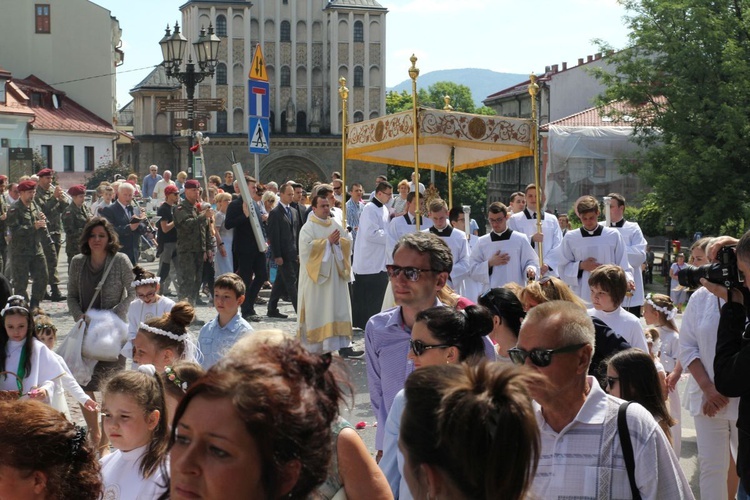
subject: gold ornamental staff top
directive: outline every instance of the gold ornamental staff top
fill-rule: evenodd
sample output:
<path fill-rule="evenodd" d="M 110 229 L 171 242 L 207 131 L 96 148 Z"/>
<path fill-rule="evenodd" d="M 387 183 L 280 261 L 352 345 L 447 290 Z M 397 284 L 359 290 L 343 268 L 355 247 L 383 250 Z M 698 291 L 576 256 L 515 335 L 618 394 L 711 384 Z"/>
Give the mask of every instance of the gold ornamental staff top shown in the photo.
<path fill-rule="evenodd" d="M 416 66 L 417 58 L 414 54 L 410 57 L 411 65 L 408 71 L 409 76 L 412 80 L 413 121 L 413 143 L 414 155 L 415 187 L 415 200 L 416 230 L 420 232 L 421 218 L 421 212 L 419 186 L 419 155 L 418 151 L 419 127 L 418 120 L 419 114 L 417 96 L 417 81 L 420 71 Z"/>
<path fill-rule="evenodd" d="M 534 164 L 535 183 L 537 195 L 536 200 L 536 207 L 537 217 L 536 221 L 537 229 L 537 234 L 542 234 L 542 219 L 541 204 L 542 192 L 540 182 L 540 172 L 538 144 L 537 96 L 539 91 L 539 86 L 537 83 L 537 76 L 531 72 L 528 90 L 531 97 L 532 141 Z M 543 242 L 539 242 L 536 247 L 538 253 L 540 273 L 543 265 Z"/>
<path fill-rule="evenodd" d="M 346 200 L 346 153 L 347 131 L 347 103 L 349 90 L 346 86 L 346 78 L 342 76 L 339 79 L 340 86 L 338 91 L 342 101 L 342 164 L 341 168 L 342 180 L 342 226 L 345 231 L 347 227 Z"/>

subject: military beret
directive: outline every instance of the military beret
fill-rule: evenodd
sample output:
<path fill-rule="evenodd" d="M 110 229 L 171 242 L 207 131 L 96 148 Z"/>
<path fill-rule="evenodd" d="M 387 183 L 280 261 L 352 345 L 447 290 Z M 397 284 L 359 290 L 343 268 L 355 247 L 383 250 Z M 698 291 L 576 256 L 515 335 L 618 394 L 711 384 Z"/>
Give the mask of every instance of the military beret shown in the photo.
<path fill-rule="evenodd" d="M 4 175 L 0 175 L 0 181 L 5 182 L 8 180 L 8 177 Z"/>
<path fill-rule="evenodd" d="M 68 190 L 68 194 L 71 196 L 75 196 L 85 194 L 86 190 L 85 186 L 81 184 L 77 185 L 75 185 L 71 186 Z"/>
<path fill-rule="evenodd" d="M 165 195 L 175 194 L 179 192 L 179 188 L 176 187 L 178 186 L 172 185 L 168 185 L 164 190 Z"/>
<path fill-rule="evenodd" d="M 27 180 L 18 184 L 18 190 L 19 192 L 23 192 L 33 190 L 36 188 L 36 182 L 35 182 L 31 180 Z"/>
<path fill-rule="evenodd" d="M 193 188 L 195 189 L 199 189 L 200 185 L 199 181 L 192 179 L 185 181 L 184 188 L 187 189 Z"/>
<path fill-rule="evenodd" d="M 47 168 L 45 168 L 37 172 L 37 177 L 52 176 L 54 172 L 52 171 L 54 170 Z"/>

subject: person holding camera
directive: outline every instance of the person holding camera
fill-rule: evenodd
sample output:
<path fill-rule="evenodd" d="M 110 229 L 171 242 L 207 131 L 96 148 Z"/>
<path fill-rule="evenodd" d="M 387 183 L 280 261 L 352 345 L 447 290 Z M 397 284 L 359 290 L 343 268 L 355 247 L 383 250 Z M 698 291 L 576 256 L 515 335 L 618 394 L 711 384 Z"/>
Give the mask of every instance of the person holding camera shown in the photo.
<path fill-rule="evenodd" d="M 708 257 L 714 263 L 698 268 L 687 268 L 679 277 L 688 279 L 700 276 L 700 283 L 715 296 L 727 302 L 721 308 L 716 345 L 716 352 L 713 363 L 715 389 L 726 398 L 740 397 L 737 422 L 738 435 L 737 472 L 745 491 L 750 487 L 750 336 L 750 327 L 746 327 L 748 316 L 747 306 L 750 302 L 750 291 L 741 275 L 750 273 L 750 231 L 743 235 L 739 241 L 729 237 L 717 238 L 708 248 Z M 734 251 L 727 247 L 736 245 Z"/>

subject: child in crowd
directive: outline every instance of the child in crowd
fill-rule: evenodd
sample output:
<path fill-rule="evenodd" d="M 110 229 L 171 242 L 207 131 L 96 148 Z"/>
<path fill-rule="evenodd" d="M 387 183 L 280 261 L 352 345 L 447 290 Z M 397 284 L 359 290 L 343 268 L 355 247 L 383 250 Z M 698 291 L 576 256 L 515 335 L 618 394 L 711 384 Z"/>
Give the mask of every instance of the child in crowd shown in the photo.
<path fill-rule="evenodd" d="M 177 361 L 171 365 L 166 367 L 160 374 L 165 391 L 165 403 L 167 411 L 167 421 L 171 423 L 177 407 L 190 386 L 206 373 L 198 363 L 187 361 Z"/>
<path fill-rule="evenodd" d="M 678 329 L 674 321 L 678 310 L 676 306 L 668 296 L 661 294 L 649 294 L 645 297 L 644 310 L 644 318 L 647 324 L 655 326 L 658 332 L 661 343 L 659 354 L 660 361 L 663 365 L 667 375 L 666 382 L 669 393 L 669 410 L 674 417 L 680 417 L 681 406 L 679 393 L 676 389 L 677 383 L 680 379 L 683 369 L 679 360 L 679 338 Z M 678 419 L 672 428 L 673 446 L 675 453 L 679 456 L 681 449 L 681 424 Z"/>
<path fill-rule="evenodd" d="M 217 362 L 234 344 L 240 338 L 253 330 L 250 324 L 243 319 L 239 311 L 241 305 L 245 299 L 245 286 L 241 278 L 236 273 L 227 273 L 218 277 L 214 284 L 214 306 L 218 312 L 217 316 L 202 327 L 199 336 L 198 342 L 203 358 L 200 365 L 207 370 Z"/>
<path fill-rule="evenodd" d="M 113 202 L 115 194 L 115 190 L 113 186 L 108 185 L 98 187 L 96 192 L 101 192 L 100 194 L 101 198 L 95 203 L 91 207 L 91 211 L 94 216 L 101 216 L 101 210 L 111 205 Z"/>
<path fill-rule="evenodd" d="M 154 318 L 158 318 L 172 309 L 175 304 L 170 298 L 159 295 L 160 287 L 160 278 L 153 273 L 137 265 L 132 268 L 136 279 L 131 283 L 135 289 L 137 298 L 130 304 L 127 317 L 128 323 L 128 340 L 121 353 L 128 358 L 133 358 L 133 343 L 139 328 L 140 324 Z"/>
<path fill-rule="evenodd" d="M 139 323 L 133 345 L 133 359 L 134 363 L 154 365 L 159 373 L 163 372 L 166 367 L 181 359 L 189 361 L 196 361 L 198 355 L 196 346 L 188 331 L 188 327 L 195 317 L 194 308 L 187 302 L 179 302 L 172 307 L 171 311 L 159 317 L 149 319 L 144 322 Z"/>
<path fill-rule="evenodd" d="M 103 499 L 132 500 L 158 497 L 163 492 L 166 479 L 163 475 L 163 464 L 167 457 L 167 449 L 169 440 L 164 391 L 161 379 L 153 365 L 142 365 L 135 371 L 121 371 L 106 382 L 103 391 L 103 405 L 104 429 L 116 451 L 101 459 L 101 471 L 104 489 Z"/>
<path fill-rule="evenodd" d="M 17 294 L 9 297 L 6 305 L 0 312 L 2 319 L 0 326 L 0 371 L 7 371 L 13 374 L 0 376 L 0 391 L 19 391 L 15 398 L 21 395 L 48 403 L 53 393 L 55 380 L 67 372 L 52 351 L 34 336 L 34 322 L 25 299 Z"/>
<path fill-rule="evenodd" d="M 652 327 L 644 330 L 644 334 L 649 348 L 649 353 L 655 365 L 662 390 L 664 400 L 668 400 L 668 392 L 666 382 L 666 371 L 658 357 L 658 353 L 661 345 L 659 338 L 659 334 L 657 329 Z"/>
<path fill-rule="evenodd" d="M 612 265 L 603 265 L 593 270 L 588 280 L 590 292 L 590 299 L 594 307 L 587 311 L 589 315 L 600 319 L 617 334 L 624 339 L 633 347 L 640 349 L 644 352 L 648 352 L 648 347 L 638 318 L 624 310 L 621 305 L 626 295 L 628 285 L 626 275 L 620 266 Z"/>
<path fill-rule="evenodd" d="M 93 412 L 99 410 L 99 405 L 86 394 L 71 373 L 63 358 L 54 352 L 57 330 L 49 317 L 43 314 L 38 314 L 34 319 L 36 333 L 35 334 L 36 338 L 44 344 L 52 353 L 56 357 L 59 364 L 65 369 L 65 373 L 54 381 L 54 388 L 50 403 L 53 407 L 64 414 L 68 420 L 73 421 L 70 415 L 64 392 L 66 390 L 87 410 Z"/>

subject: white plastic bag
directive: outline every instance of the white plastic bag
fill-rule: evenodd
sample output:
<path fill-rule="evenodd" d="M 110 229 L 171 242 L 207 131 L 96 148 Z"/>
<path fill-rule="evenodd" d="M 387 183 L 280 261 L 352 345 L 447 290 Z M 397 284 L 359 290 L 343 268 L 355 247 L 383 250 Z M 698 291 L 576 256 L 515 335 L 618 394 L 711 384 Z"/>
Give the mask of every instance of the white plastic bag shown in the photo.
<path fill-rule="evenodd" d="M 65 361 L 72 374 L 78 383 L 83 386 L 87 385 L 90 381 L 97 361 L 82 358 L 82 346 L 86 325 L 84 320 L 80 319 L 72 328 L 65 339 L 56 351 Z"/>
<path fill-rule="evenodd" d="M 123 347 L 127 340 L 127 324 L 118 317 L 114 312 L 107 310 L 94 310 L 87 311 L 85 316 L 89 318 L 89 323 L 84 335 L 81 351 L 83 357 L 94 360 L 111 362 L 117 361 Z"/>

